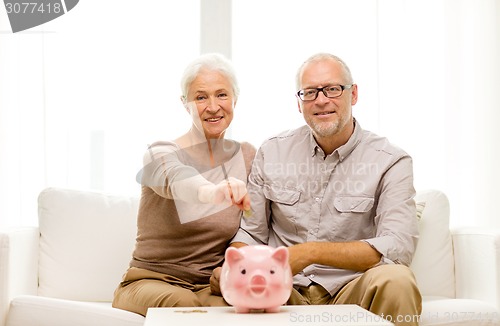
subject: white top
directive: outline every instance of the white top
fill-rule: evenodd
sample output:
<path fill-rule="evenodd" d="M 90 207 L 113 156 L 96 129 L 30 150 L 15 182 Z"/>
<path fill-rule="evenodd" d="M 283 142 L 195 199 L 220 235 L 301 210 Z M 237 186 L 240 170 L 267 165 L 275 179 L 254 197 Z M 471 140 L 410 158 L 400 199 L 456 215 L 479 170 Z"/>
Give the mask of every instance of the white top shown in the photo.
<path fill-rule="evenodd" d="M 187 325 L 248 326 L 253 326 L 257 325 L 262 326 L 286 326 L 324 325 L 345 326 L 358 326 L 393 325 L 392 323 L 356 305 L 302 305 L 300 306 L 282 306 L 279 313 L 274 313 L 254 312 L 247 314 L 235 312 L 233 307 L 193 307 L 171 308 L 149 308 L 147 314 L 144 326 Z"/>

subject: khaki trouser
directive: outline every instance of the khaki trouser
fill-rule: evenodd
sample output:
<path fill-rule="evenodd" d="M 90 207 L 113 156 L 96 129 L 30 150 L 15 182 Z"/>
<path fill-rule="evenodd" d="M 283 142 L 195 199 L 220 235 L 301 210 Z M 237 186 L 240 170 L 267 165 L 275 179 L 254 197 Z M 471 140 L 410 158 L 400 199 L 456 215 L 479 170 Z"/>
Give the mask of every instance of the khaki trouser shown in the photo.
<path fill-rule="evenodd" d="M 287 304 L 292 305 L 302 305 L 313 304 L 317 305 L 326 304 L 356 304 L 363 308 L 383 317 L 397 325 L 418 325 L 419 317 L 421 313 L 421 295 L 417 287 L 415 277 L 408 267 L 401 265 L 383 265 L 367 270 L 363 275 L 346 284 L 339 292 L 332 296 L 322 286 L 315 284 L 308 287 L 300 287 L 297 289 L 293 289 L 292 294 Z"/>
<path fill-rule="evenodd" d="M 212 295 L 209 284 L 192 284 L 172 276 L 143 269 L 131 267 L 126 273 L 114 294 L 113 307 L 131 311 L 145 316 L 149 307 L 186 307 L 209 306 L 229 306 L 221 296 Z"/>

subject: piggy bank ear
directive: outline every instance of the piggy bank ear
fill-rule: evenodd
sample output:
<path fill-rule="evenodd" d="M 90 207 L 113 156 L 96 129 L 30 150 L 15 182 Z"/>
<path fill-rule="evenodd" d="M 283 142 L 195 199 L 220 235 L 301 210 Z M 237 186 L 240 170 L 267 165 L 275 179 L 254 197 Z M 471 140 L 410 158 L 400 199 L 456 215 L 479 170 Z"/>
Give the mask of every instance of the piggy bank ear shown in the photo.
<path fill-rule="evenodd" d="M 280 263 L 280 265 L 284 266 L 287 264 L 288 264 L 289 253 L 287 248 L 283 246 L 279 246 L 281 247 L 276 248 L 271 257 Z"/>
<path fill-rule="evenodd" d="M 239 249 L 232 247 L 228 247 L 226 250 L 225 255 L 225 259 L 227 263 L 231 266 L 237 262 L 243 259 L 244 257 L 242 253 Z"/>

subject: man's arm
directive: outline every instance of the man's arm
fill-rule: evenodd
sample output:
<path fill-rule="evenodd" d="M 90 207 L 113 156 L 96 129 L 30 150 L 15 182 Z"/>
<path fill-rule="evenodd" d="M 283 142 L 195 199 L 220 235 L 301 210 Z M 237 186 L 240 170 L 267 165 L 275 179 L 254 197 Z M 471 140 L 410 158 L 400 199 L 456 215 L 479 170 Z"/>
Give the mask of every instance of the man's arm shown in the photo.
<path fill-rule="evenodd" d="M 368 243 L 361 241 L 355 241 L 351 242 L 309 242 L 295 245 L 288 248 L 290 256 L 289 259 L 293 275 L 298 273 L 311 264 L 317 264 L 358 271 L 364 271 L 378 264 L 381 259 L 381 254 L 373 248 Z"/>
<path fill-rule="evenodd" d="M 310 242 L 294 245 L 289 248 L 291 269 L 294 275 L 298 273 L 311 264 L 317 264 L 363 272 L 370 268 L 375 266 L 383 261 L 409 265 L 415 249 L 418 232 L 416 221 L 415 207 L 413 198 L 414 194 L 412 168 L 412 162 L 410 156 L 405 156 L 394 164 L 386 173 L 380 184 L 382 189 L 379 196 L 375 222 L 377 230 L 375 238 L 344 242 Z"/>
<path fill-rule="evenodd" d="M 242 242 L 234 242 L 229 246 L 237 248 L 243 247 L 248 245 L 247 244 Z"/>
<path fill-rule="evenodd" d="M 363 272 L 379 263 L 381 259 L 381 254 L 364 241 L 355 241 L 342 243 L 338 242 L 311 242 L 295 245 L 288 248 L 290 256 L 289 261 L 293 275 L 298 273 L 311 264 L 317 264 Z M 212 293 L 220 294 L 219 283 L 221 268 L 216 268 L 213 272 L 210 282 L 211 284 Z M 248 245 L 241 242 L 234 242 L 230 246 L 238 248 Z"/>

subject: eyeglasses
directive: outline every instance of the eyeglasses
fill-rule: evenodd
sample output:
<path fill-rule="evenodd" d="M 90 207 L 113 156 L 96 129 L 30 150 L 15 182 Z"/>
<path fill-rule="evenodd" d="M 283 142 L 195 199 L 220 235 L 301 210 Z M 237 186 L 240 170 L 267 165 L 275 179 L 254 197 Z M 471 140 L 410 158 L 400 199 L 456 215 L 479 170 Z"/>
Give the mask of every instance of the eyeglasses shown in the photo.
<path fill-rule="evenodd" d="M 310 88 L 301 90 L 297 92 L 297 96 L 303 101 L 312 101 L 316 99 L 320 91 L 322 91 L 325 97 L 332 98 L 340 97 L 345 89 L 350 89 L 354 84 L 350 84 L 348 85 L 333 85 L 327 86 L 320 88 Z"/>

